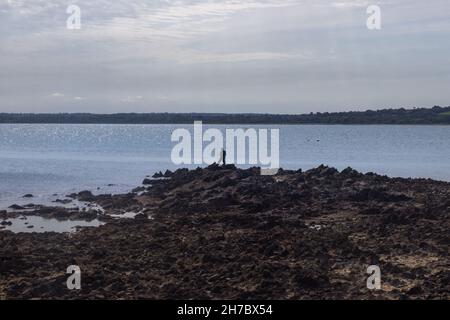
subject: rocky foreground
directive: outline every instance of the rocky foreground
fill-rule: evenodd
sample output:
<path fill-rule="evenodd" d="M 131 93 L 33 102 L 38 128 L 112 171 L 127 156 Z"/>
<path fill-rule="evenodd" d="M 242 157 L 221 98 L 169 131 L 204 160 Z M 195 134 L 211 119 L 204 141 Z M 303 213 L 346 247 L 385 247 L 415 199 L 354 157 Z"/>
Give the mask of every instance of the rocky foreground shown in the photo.
<path fill-rule="evenodd" d="M 106 212 L 75 212 L 56 208 L 38 209 L 33 214 L 70 219 L 71 215 L 101 218 L 108 223 L 97 228 L 86 228 L 72 234 L 54 233 L 14 233 L 0 230 L 0 298 L 125 299 L 403 299 L 450 299 L 449 217 L 450 211 L 450 184 L 424 179 L 394 179 L 369 173 L 364 175 L 349 168 L 341 172 L 324 166 L 304 172 L 280 170 L 276 176 L 261 176 L 258 168 L 241 170 L 231 166 L 212 166 L 204 169 L 167 172 L 162 179 L 146 179 L 146 185 L 126 195 L 110 195 L 94 196 L 86 191 L 71 197 L 101 205 Z M 70 265 L 79 265 L 82 273 L 82 290 L 68 290 L 66 269 Z M 381 270 L 382 290 L 369 290 L 366 285 L 368 265 L 378 265 Z M 107 214 L 121 215 L 131 211 L 139 214 L 133 219 L 110 219 Z"/>

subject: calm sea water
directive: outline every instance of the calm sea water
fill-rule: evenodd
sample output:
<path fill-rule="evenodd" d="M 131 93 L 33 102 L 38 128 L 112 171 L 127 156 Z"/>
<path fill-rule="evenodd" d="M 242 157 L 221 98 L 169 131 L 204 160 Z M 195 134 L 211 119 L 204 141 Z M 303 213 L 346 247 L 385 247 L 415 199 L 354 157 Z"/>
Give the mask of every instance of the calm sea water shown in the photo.
<path fill-rule="evenodd" d="M 0 208 L 5 208 L 14 203 L 47 203 L 72 192 L 88 189 L 98 193 L 114 193 L 128 191 L 140 184 L 144 177 L 157 171 L 177 168 L 170 160 L 171 151 L 174 144 L 170 141 L 171 133 L 175 128 L 183 127 L 192 130 L 192 126 L 186 125 L 33 125 L 0 124 Z M 306 169 L 322 164 L 333 166 L 342 169 L 349 166 L 364 172 L 371 171 L 391 176 L 414 177 L 423 177 L 450 181 L 450 126 L 341 126 L 309 125 L 307 126 L 269 126 L 269 128 L 280 128 L 280 161 L 282 167 L 295 169 L 300 168 Z M 227 128 L 263 128 L 258 126 L 216 126 L 223 130 Z M 27 199 L 20 198 L 25 194 L 32 193 L 35 198 Z"/>

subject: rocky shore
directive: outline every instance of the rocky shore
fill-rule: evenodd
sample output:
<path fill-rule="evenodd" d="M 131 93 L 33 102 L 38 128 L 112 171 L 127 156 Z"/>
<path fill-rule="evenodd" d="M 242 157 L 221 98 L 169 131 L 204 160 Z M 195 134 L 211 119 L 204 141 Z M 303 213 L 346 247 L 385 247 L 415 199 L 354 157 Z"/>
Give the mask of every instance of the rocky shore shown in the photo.
<path fill-rule="evenodd" d="M 61 219 L 99 219 L 108 223 L 96 228 L 83 228 L 74 233 L 15 233 L 0 230 L 0 299 L 264 299 L 450 299 L 450 261 L 449 254 L 450 236 L 450 183 L 421 179 L 390 178 L 371 173 L 362 174 L 349 168 L 342 171 L 323 166 L 305 172 L 280 170 L 276 176 L 262 176 L 258 168 L 244 170 L 229 166 L 220 167 L 214 165 L 204 169 L 168 171 L 145 179 L 142 186 L 125 195 L 94 195 L 87 190 L 70 196 L 73 200 L 92 202 L 93 208 L 82 211 L 57 207 L 31 207 L 28 211 L 0 212 L 0 222 L 12 216 L 33 215 Z M 81 270 L 81 290 L 69 290 L 66 286 L 68 265 L 78 265 Z M 378 265 L 381 271 L 381 290 L 369 290 L 366 285 L 368 265 Z M 116 219 L 131 214 L 133 218 Z"/>

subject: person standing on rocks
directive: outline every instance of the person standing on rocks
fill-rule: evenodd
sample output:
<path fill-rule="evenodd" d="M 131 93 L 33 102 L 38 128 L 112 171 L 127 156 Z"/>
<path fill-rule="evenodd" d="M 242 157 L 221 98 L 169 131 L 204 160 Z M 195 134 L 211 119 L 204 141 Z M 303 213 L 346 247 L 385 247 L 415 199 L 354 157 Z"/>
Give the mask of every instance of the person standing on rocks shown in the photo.
<path fill-rule="evenodd" d="M 219 165 L 221 163 L 224 165 L 226 165 L 226 152 L 222 147 L 219 161 Z"/>

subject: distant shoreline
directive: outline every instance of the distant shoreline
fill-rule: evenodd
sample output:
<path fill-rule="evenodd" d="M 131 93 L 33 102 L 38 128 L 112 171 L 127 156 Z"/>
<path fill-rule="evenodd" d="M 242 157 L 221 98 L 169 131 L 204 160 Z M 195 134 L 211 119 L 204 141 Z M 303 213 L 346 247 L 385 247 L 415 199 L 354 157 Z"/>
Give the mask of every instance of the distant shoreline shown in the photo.
<path fill-rule="evenodd" d="M 401 109 L 392 109 L 340 112 L 332 113 L 324 112 L 305 114 L 255 114 L 245 113 L 237 114 L 215 113 L 127 113 L 105 114 L 79 113 L 0 113 L 0 124 L 109 124 L 191 124 L 195 121 L 201 121 L 207 125 L 219 124 L 238 125 L 450 125 L 450 107 L 440 107 L 436 106 L 432 108 Z"/>

